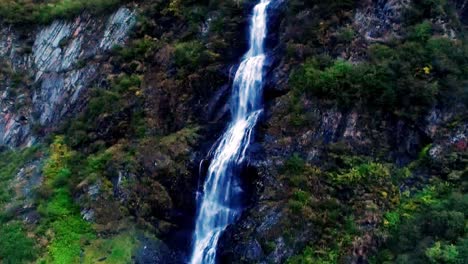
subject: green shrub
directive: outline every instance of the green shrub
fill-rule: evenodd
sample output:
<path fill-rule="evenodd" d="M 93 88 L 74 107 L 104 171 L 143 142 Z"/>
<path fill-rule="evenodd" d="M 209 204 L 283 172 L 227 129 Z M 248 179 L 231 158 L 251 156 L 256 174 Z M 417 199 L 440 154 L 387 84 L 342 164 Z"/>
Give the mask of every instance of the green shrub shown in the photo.
<path fill-rule="evenodd" d="M 305 168 L 306 163 L 305 162 L 297 153 L 295 153 L 285 162 L 283 170 L 286 174 L 291 175 L 295 175 L 302 174 Z"/>
<path fill-rule="evenodd" d="M 118 46 L 113 48 L 113 50 L 116 54 L 118 56 L 125 62 L 129 62 L 135 60 L 143 60 L 148 58 L 152 53 L 160 44 L 151 38 L 147 37 L 142 37 L 144 38 L 134 40 L 124 47 Z"/>
<path fill-rule="evenodd" d="M 26 232 L 24 228 L 20 222 L 10 222 L 8 223 L 2 223 L 0 226 L 0 259 L 2 263 L 7 264 L 11 264 L 28 263 L 34 260 L 37 252 L 34 240 L 26 236 Z"/>
<path fill-rule="evenodd" d="M 459 263 L 459 258 L 458 260 L 459 253 L 457 249 L 454 245 L 441 245 L 441 242 L 436 242 L 433 246 L 425 250 L 426 255 L 431 263 L 447 263 L 445 264 Z"/>
<path fill-rule="evenodd" d="M 331 173 L 329 174 L 332 180 L 339 184 L 346 185 L 350 185 L 366 183 L 382 179 L 390 179 L 390 171 L 388 167 L 382 164 L 378 163 L 370 162 L 371 163 L 366 163 L 355 166 L 350 169 L 340 173 Z"/>
<path fill-rule="evenodd" d="M 413 27 L 411 33 L 410 31 L 409 39 L 417 41 L 426 41 L 431 37 L 432 33 L 432 25 L 430 21 L 425 21 L 421 23 L 416 25 Z"/>
<path fill-rule="evenodd" d="M 316 58 L 309 59 L 300 67 L 292 72 L 289 81 L 296 98 L 302 94 L 335 101 L 339 107 L 349 108 L 355 106 L 364 106 L 368 108 L 385 110 L 414 120 L 419 118 L 435 104 L 440 103 L 451 103 L 458 102 L 468 104 L 468 91 L 464 89 L 466 76 L 468 72 L 468 60 L 466 43 L 452 40 L 441 37 L 431 37 L 431 25 L 428 21 L 415 26 L 410 39 L 403 41 L 392 46 L 378 44 L 369 46 L 369 61 L 356 64 L 341 60 L 337 60 L 331 64 L 321 62 Z"/>
<path fill-rule="evenodd" d="M 180 68 L 187 68 L 192 70 L 197 68 L 200 64 L 202 60 L 202 55 L 205 48 L 200 42 L 196 41 L 187 42 L 177 43 L 175 46 L 174 58 L 176 66 Z"/>
<path fill-rule="evenodd" d="M 385 244 L 379 251 L 380 253 L 374 258 L 374 263 L 383 263 L 386 261 L 393 261 L 397 263 L 411 260 L 411 263 L 463 263 L 463 261 L 468 255 L 468 251 L 463 248 L 466 246 L 466 213 L 468 206 L 468 195 L 457 191 L 458 186 L 453 186 L 443 183 L 437 182 L 432 185 L 421 190 L 412 195 L 404 197 L 403 202 L 393 211 L 385 213 L 384 226 L 388 229 L 389 238 Z"/>

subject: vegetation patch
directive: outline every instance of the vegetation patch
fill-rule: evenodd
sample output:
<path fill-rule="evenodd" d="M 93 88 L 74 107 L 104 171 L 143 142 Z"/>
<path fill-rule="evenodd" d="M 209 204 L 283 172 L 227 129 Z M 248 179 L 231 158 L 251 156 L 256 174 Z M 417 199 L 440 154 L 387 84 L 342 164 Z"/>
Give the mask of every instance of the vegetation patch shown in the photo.
<path fill-rule="evenodd" d="M 132 257 L 134 250 L 138 244 L 136 237 L 137 235 L 135 231 L 127 231 L 120 234 L 107 238 L 99 238 L 91 242 L 84 250 L 84 257 L 82 263 L 89 264 L 97 263 L 112 264 L 126 264 L 132 262 Z"/>
<path fill-rule="evenodd" d="M 45 24 L 49 23 L 55 19 L 70 19 L 80 14 L 85 11 L 95 14 L 99 14 L 105 12 L 107 12 L 127 1 L 123 0 L 97 0 L 93 1 L 85 0 L 42 0 L 38 1 L 30 0 L 0 0 L 0 20 L 4 21 L 4 22 L 21 26 L 25 26 L 36 23 L 41 23 Z"/>
<path fill-rule="evenodd" d="M 47 238 L 48 242 L 47 251 L 44 257 L 44 261 L 55 263 L 78 263 L 80 258 L 83 246 L 90 240 L 95 239 L 95 234 L 90 224 L 81 218 L 79 206 L 74 203 L 70 187 L 67 183 L 72 176 L 69 163 L 75 155 L 64 142 L 64 138 L 59 136 L 55 138 L 54 142 L 51 144 L 49 158 L 46 162 L 43 171 L 45 179 L 41 192 L 42 197 L 39 201 L 38 210 L 42 217 L 36 231 Z"/>

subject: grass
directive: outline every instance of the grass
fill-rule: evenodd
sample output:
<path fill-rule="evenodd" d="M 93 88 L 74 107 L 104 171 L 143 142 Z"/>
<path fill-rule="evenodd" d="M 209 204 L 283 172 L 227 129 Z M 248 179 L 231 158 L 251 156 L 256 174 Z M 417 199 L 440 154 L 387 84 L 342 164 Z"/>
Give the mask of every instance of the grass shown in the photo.
<path fill-rule="evenodd" d="M 10 24 L 24 26 L 35 23 L 49 23 L 55 19 L 69 19 L 86 11 L 96 15 L 102 13 L 107 12 L 117 7 L 125 1 L 123 0 L 46 0 L 39 1 L 25 0 L 0 0 L 0 20 Z"/>
<path fill-rule="evenodd" d="M 82 263 L 87 264 L 97 263 L 97 262 L 105 264 L 123 264 L 131 262 L 133 252 L 138 243 L 135 232 L 133 231 L 128 231 L 106 239 L 100 238 L 95 240 L 88 246 L 84 250 L 84 257 Z"/>

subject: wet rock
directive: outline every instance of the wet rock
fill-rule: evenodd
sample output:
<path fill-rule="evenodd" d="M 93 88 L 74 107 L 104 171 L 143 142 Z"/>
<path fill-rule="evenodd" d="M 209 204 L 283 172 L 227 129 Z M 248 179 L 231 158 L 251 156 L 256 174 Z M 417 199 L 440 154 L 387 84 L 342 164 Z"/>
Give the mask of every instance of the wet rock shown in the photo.
<path fill-rule="evenodd" d="M 140 247 L 136 250 L 135 259 L 135 264 L 171 264 L 182 263 L 180 256 L 178 256 L 173 252 L 169 248 L 169 247 L 160 240 L 143 236 L 141 236 L 137 239 L 140 241 Z"/>
<path fill-rule="evenodd" d="M 95 219 L 94 215 L 95 217 L 94 211 L 91 209 L 83 209 L 82 211 L 81 209 L 81 214 L 83 219 L 90 222 L 94 220 Z"/>

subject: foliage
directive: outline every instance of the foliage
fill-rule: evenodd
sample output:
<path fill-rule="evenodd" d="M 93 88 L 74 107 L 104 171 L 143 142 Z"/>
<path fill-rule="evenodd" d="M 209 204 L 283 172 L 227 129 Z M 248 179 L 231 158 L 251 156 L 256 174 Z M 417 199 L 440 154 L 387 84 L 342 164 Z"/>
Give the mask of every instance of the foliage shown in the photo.
<path fill-rule="evenodd" d="M 113 47 L 113 51 L 121 61 L 126 62 L 137 60 L 142 60 L 146 59 L 159 47 L 160 43 L 157 41 L 145 35 L 143 38 L 133 40 L 128 44 L 124 47 L 120 46 Z"/>
<path fill-rule="evenodd" d="M 0 261 L 5 264 L 9 264 L 28 263 L 34 259 L 37 252 L 36 253 L 35 243 L 33 239 L 27 236 L 23 226 L 20 222 L 10 222 L 5 224 L 2 223 L 0 226 Z"/>
<path fill-rule="evenodd" d="M 0 204 L 0 208 L 3 207 L 4 203 L 8 202 L 11 197 L 9 187 L 9 182 L 20 169 L 23 166 L 29 161 L 31 161 L 38 152 L 41 146 L 35 146 L 37 147 L 26 148 L 20 151 L 10 150 L 0 151 Z"/>
<path fill-rule="evenodd" d="M 459 254 L 457 248 L 453 245 L 443 245 L 442 247 L 440 242 L 435 242 L 433 246 L 425 250 L 426 255 L 431 263 L 458 263 L 459 258 L 458 257 Z"/>
<path fill-rule="evenodd" d="M 302 254 L 293 257 L 289 259 L 288 258 L 287 264 L 331 264 L 338 263 L 338 258 L 339 254 L 336 250 L 332 250 L 321 255 L 322 256 L 317 256 L 316 251 L 315 253 L 311 247 L 307 247 L 303 252 Z"/>
<path fill-rule="evenodd" d="M 286 174 L 290 175 L 294 175 L 301 174 L 304 170 L 306 164 L 304 160 L 300 157 L 298 153 L 294 153 L 290 158 L 286 160 L 283 170 L 284 170 Z"/>
<path fill-rule="evenodd" d="M 88 0 L 44 0 L 40 1 L 28 0 L 0 0 L 0 19 L 7 23 L 24 26 L 34 23 L 50 23 L 52 20 L 60 18 L 69 19 L 85 11 L 96 14 L 107 12 L 126 1 L 124 0 L 96 0 L 92 1 Z"/>
<path fill-rule="evenodd" d="M 342 172 L 336 173 L 331 173 L 329 174 L 333 181 L 339 184 L 346 185 L 360 184 L 367 183 L 381 179 L 388 179 L 390 176 L 390 172 L 389 168 L 379 163 L 369 162 L 371 163 L 367 163 L 361 164 L 350 169 Z"/>
<path fill-rule="evenodd" d="M 0 262 L 7 264 L 28 263 L 34 259 L 37 254 L 37 249 L 35 246 L 35 241 L 26 234 L 26 230 L 21 222 L 13 221 L 15 220 L 10 221 L 12 217 L 7 212 L 3 211 L 5 204 L 10 202 L 13 197 L 12 189 L 10 191 L 10 182 L 18 171 L 25 165 L 39 155 L 40 146 L 36 146 L 19 150 L 4 150 L 0 152 L 0 226 Z"/>
<path fill-rule="evenodd" d="M 431 23 L 426 21 L 415 26 L 408 40 L 403 41 L 395 46 L 389 46 L 378 44 L 369 47 L 370 61 L 354 64 L 341 60 L 337 60 L 333 62 L 320 61 L 316 58 L 309 59 L 298 69 L 291 74 L 290 81 L 297 97 L 304 94 L 336 101 L 339 106 L 347 108 L 357 105 L 364 105 L 369 108 L 386 110 L 398 115 L 406 116 L 415 120 L 435 103 L 459 102 L 467 104 L 468 95 L 465 89 L 460 88 L 466 86 L 466 77 L 468 65 L 466 42 L 460 42 L 441 37 L 431 37 Z"/>
<path fill-rule="evenodd" d="M 38 211 L 42 217 L 38 228 L 38 232 L 46 236 L 50 240 L 45 258 L 48 262 L 59 263 L 76 263 L 79 259 L 82 249 L 83 243 L 90 239 L 94 239 L 94 232 L 88 222 L 84 221 L 81 217 L 79 207 L 74 203 L 70 189 L 67 183 L 72 175 L 69 164 L 75 154 L 69 148 L 65 143 L 63 136 L 57 136 L 54 140 L 50 147 L 50 155 L 44 166 L 43 171 L 45 179 L 42 188 L 46 188 L 55 187 L 51 191 L 50 197 L 44 197 L 39 202 Z"/>
<path fill-rule="evenodd" d="M 411 259 L 413 263 L 461 263 L 468 258 L 467 251 L 463 249 L 466 245 L 466 237 L 467 235 L 465 225 L 467 220 L 468 196 L 466 193 L 461 193 L 457 188 L 446 183 L 436 182 L 431 186 L 427 187 L 411 196 L 407 196 L 397 208 L 393 211 L 388 212 L 385 216 L 386 221 L 384 224 L 390 235 L 389 239 L 376 257 L 373 260 L 374 263 L 381 263 L 387 261 L 405 261 L 405 259 Z"/>
<path fill-rule="evenodd" d="M 213 61 L 219 57 L 219 54 L 216 53 L 205 48 L 201 42 L 194 40 L 195 41 L 182 42 L 175 44 L 174 49 L 174 61 L 176 66 L 187 71 L 194 71 L 200 67 L 208 63 Z"/>
<path fill-rule="evenodd" d="M 76 147 L 90 145 L 96 148 L 95 151 L 102 149 L 102 146 L 96 144 L 96 146 L 89 144 L 92 142 L 98 141 L 96 137 L 97 131 L 102 128 L 102 124 L 113 118 L 124 117 L 126 122 L 119 122 L 123 127 L 119 127 L 113 128 L 117 134 L 127 132 L 131 133 L 136 132 L 140 135 L 144 135 L 146 130 L 146 125 L 143 120 L 144 116 L 139 106 L 136 104 L 142 100 L 140 87 L 142 82 L 142 76 L 134 74 L 122 74 L 113 79 L 109 89 L 97 88 L 92 90 L 92 96 L 86 109 L 75 118 L 68 121 L 63 128 L 66 134 L 65 139 L 72 147 Z"/>
<path fill-rule="evenodd" d="M 132 231 L 128 231 L 108 238 L 100 238 L 92 241 L 89 245 L 84 248 L 83 259 L 82 263 L 89 264 L 95 263 L 99 262 L 105 264 L 124 264 L 132 262 L 132 257 L 135 248 L 138 244 L 136 238 L 137 234 Z"/>

